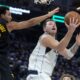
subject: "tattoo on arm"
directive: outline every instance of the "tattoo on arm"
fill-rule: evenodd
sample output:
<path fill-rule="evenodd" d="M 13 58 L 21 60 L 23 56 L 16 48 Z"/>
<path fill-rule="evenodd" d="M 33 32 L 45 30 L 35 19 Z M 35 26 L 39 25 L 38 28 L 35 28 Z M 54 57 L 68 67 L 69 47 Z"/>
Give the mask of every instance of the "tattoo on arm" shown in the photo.
<path fill-rule="evenodd" d="M 75 43 L 70 49 L 73 54 L 75 54 L 77 50 L 79 47 L 79 45 Z"/>

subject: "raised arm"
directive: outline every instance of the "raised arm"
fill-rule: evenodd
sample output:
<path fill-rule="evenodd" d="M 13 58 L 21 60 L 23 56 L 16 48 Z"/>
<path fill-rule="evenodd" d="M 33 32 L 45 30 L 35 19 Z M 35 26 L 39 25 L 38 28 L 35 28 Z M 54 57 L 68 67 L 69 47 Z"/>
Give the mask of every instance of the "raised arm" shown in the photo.
<path fill-rule="evenodd" d="M 70 18 L 70 24 L 68 26 L 65 22 L 65 24 L 68 28 L 68 31 L 64 38 L 61 40 L 57 48 L 58 51 L 63 51 L 67 46 L 74 32 L 77 27 L 79 27 L 80 23 L 79 24 L 78 19 Z"/>
<path fill-rule="evenodd" d="M 80 34 L 76 36 L 76 41 L 73 46 L 69 49 L 66 49 L 60 53 L 64 54 L 64 57 L 67 59 L 71 59 L 76 53 L 80 45 Z"/>
<path fill-rule="evenodd" d="M 59 12 L 59 8 L 57 8 L 53 10 L 49 12 L 49 13 L 42 16 L 36 17 L 29 20 L 18 22 L 12 22 L 7 25 L 8 30 L 10 31 L 19 29 L 30 28 L 32 26 L 34 26 L 41 22 L 50 17 L 56 13 Z"/>
<path fill-rule="evenodd" d="M 67 57 L 69 56 L 65 53 L 67 53 L 66 48 L 75 30 L 79 25 L 80 23 L 78 23 L 76 19 L 76 21 L 74 21 L 74 17 L 71 21 L 70 19 L 70 25 L 67 26 L 69 26 L 68 31 L 63 39 L 59 42 L 56 40 L 54 40 L 56 39 L 49 35 L 44 36 L 46 37 L 43 36 L 41 40 L 41 41 L 43 45 L 52 49 L 55 49 L 57 52 L 58 53 L 63 56 L 66 57 Z M 68 52 L 69 52 L 69 51 L 68 50 Z M 72 56 L 72 55 L 71 54 L 71 56 Z"/>

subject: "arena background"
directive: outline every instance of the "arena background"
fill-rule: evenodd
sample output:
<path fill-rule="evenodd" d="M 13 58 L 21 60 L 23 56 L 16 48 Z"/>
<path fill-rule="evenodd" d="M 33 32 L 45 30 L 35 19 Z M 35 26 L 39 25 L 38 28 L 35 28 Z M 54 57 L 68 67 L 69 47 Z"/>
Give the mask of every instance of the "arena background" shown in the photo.
<path fill-rule="evenodd" d="M 10 34 L 10 43 L 11 45 L 10 50 L 8 50 L 10 62 L 11 71 L 12 70 L 15 76 L 15 80 L 25 80 L 26 77 L 28 73 L 27 74 L 28 61 L 30 53 L 31 53 L 35 46 L 38 40 L 39 36 L 43 33 L 42 28 L 42 23 L 39 24 L 34 27 L 27 29 L 20 30 L 16 31 L 14 31 L 11 33 Z M 21 15 L 16 14 L 12 14 L 13 18 L 13 20 L 20 21 L 32 18 L 33 17 L 39 16 L 44 14 L 58 6 L 60 7 L 60 12 L 57 14 L 56 15 L 64 16 L 68 11 L 75 10 L 76 12 L 76 10 L 80 5 L 80 0 L 57 0 L 53 1 L 49 4 L 48 5 L 46 4 L 36 4 L 35 5 L 34 0 L 0 0 L 0 5 L 4 5 L 13 7 L 18 8 L 29 10 L 30 10 L 30 14 L 24 13 Z M 60 78 L 62 75 L 63 74 L 70 74 L 74 76 L 75 78 L 76 76 L 76 80 L 80 80 L 80 48 L 79 48 L 76 55 L 70 60 L 68 60 L 64 59 L 61 55 L 58 59 L 58 62 L 53 73 L 52 80 L 60 80 Z M 60 22 L 57 22 L 58 30 L 58 32 L 57 37 L 59 41 L 62 37 L 64 37 L 65 34 L 67 30 L 64 24 Z M 76 34 L 80 32 L 80 28 L 78 28 L 74 34 L 71 40 L 69 46 L 68 44 L 68 48 L 72 46 L 72 45 L 75 41 L 75 38 L 73 38 L 77 35 Z"/>

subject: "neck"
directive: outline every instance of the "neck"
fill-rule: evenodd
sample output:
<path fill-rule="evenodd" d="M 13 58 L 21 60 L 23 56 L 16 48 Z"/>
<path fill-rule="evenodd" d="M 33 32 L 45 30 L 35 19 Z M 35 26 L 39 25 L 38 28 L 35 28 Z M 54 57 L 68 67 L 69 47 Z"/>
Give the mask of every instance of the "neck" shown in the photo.
<path fill-rule="evenodd" d="M 56 35 L 54 34 L 50 34 L 52 33 L 45 32 L 45 33 L 50 35 L 54 37 L 56 37 Z"/>

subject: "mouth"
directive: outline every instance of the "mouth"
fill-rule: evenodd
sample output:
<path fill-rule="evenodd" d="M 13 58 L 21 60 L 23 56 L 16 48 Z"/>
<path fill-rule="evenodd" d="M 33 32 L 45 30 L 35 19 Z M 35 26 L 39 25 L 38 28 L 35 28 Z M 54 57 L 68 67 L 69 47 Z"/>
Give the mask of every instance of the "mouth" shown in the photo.
<path fill-rule="evenodd" d="M 55 28 L 51 29 L 54 30 L 55 30 Z"/>

